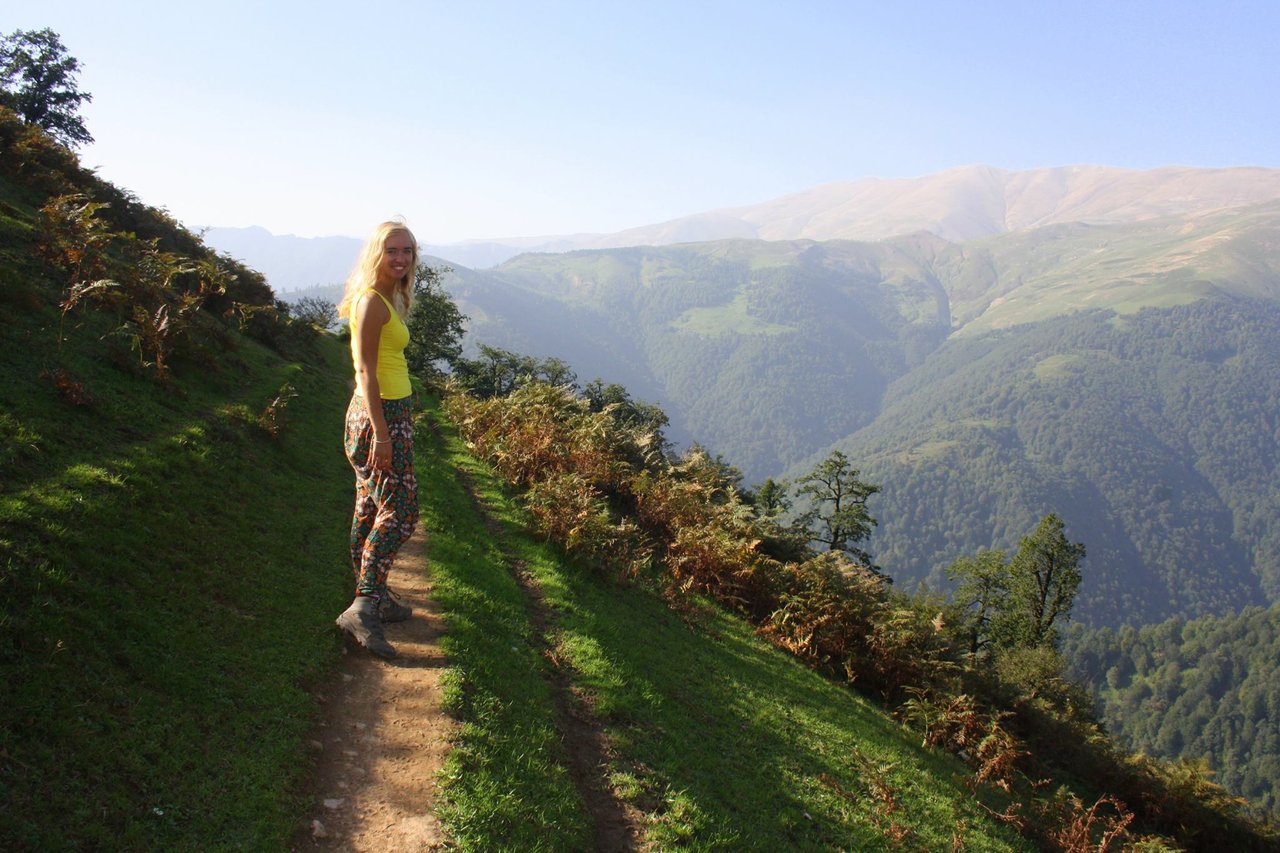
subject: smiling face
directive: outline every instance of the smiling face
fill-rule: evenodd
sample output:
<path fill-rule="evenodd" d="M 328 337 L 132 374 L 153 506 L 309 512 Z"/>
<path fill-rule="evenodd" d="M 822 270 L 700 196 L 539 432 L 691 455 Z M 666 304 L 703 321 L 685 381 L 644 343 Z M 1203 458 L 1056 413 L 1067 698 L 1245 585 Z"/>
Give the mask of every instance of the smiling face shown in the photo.
<path fill-rule="evenodd" d="M 405 231 L 393 231 L 385 240 L 378 270 L 379 280 L 386 282 L 399 283 L 404 280 L 406 275 L 412 276 L 416 260 L 414 242 L 409 233 Z"/>

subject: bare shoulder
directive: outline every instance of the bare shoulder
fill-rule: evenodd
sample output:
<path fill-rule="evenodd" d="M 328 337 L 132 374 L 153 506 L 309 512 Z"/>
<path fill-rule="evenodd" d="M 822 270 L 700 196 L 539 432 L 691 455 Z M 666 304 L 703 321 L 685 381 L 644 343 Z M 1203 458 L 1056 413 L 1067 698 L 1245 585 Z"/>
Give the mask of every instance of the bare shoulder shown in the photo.
<path fill-rule="evenodd" d="M 367 323 L 382 326 L 390 320 L 390 312 L 382 298 L 372 291 L 368 291 L 358 297 L 355 307 L 355 315 L 358 326 L 363 326 Z"/>

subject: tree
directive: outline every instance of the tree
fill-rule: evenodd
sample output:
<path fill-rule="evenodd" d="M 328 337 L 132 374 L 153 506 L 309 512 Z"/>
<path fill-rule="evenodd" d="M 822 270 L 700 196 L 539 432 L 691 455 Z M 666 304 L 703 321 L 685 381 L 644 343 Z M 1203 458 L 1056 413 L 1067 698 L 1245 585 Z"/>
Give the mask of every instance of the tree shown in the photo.
<path fill-rule="evenodd" d="M 1022 539 L 1009 567 L 1009 599 L 1007 611 L 992 628 L 1010 645 L 1055 647 L 1057 642 L 1056 622 L 1069 614 L 1081 581 L 1079 564 L 1085 555 L 1085 545 L 1069 542 L 1065 537 L 1063 520 L 1051 512 L 1041 520 L 1032 534 Z"/>
<path fill-rule="evenodd" d="M 633 399 L 625 387 L 616 383 L 605 385 L 602 379 L 596 378 L 584 386 L 583 393 L 591 412 L 609 411 L 615 423 L 623 428 L 644 434 L 651 434 L 657 438 L 659 447 L 665 447 L 666 441 L 662 432 L 669 422 L 667 415 L 656 405 Z"/>
<path fill-rule="evenodd" d="M 455 378 L 473 396 L 481 398 L 505 396 L 534 382 L 573 387 L 576 377 L 565 362 L 553 357 L 540 360 L 533 357 L 482 344 L 479 348 L 481 357 L 474 359 L 457 358 L 453 365 Z"/>
<path fill-rule="evenodd" d="M 744 493 L 744 498 L 752 505 L 755 516 L 760 519 L 771 520 L 776 520 L 791 509 L 791 502 L 788 496 L 789 485 L 785 480 L 779 481 L 769 477 L 753 491 Z"/>
<path fill-rule="evenodd" d="M 991 638 L 991 624 L 998 615 L 1007 609 L 1009 592 L 1009 567 L 1005 551 L 985 549 L 973 557 L 963 557 L 954 561 L 946 570 L 948 578 L 959 583 L 954 596 L 955 604 L 965 613 L 958 628 L 971 654 L 977 654 L 989 645 Z"/>
<path fill-rule="evenodd" d="M 0 39 L 0 103 L 14 110 L 26 124 L 39 126 L 60 142 L 69 147 L 94 141 L 77 112 L 81 104 L 93 100 L 90 94 L 79 90 L 76 78 L 80 67 L 78 60 L 67 55 L 58 35 L 50 28 L 39 30 L 18 30 Z"/>
<path fill-rule="evenodd" d="M 1066 541 L 1062 519 L 1051 513 L 1041 520 L 1032 534 L 1023 538 L 1011 561 L 1003 551 L 983 550 L 974 557 L 958 559 L 947 568 L 948 577 L 959 582 L 955 595 L 955 604 L 968 611 L 961 633 L 973 653 L 986 649 L 1005 650 L 1019 648 L 1057 648 L 1056 622 L 1068 615 L 1081 581 L 1078 565 L 1085 555 L 1085 545 Z"/>
<path fill-rule="evenodd" d="M 799 517 L 798 524 L 810 530 L 814 540 L 826 546 L 831 551 L 843 551 L 878 573 L 868 553 L 857 547 L 856 543 L 863 541 L 870 535 L 877 522 L 869 513 L 866 504 L 869 497 L 879 492 L 881 487 L 858 480 L 859 471 L 852 468 L 848 459 L 841 451 L 835 450 L 811 472 L 797 481 L 797 495 L 811 501 L 810 508 Z"/>
<path fill-rule="evenodd" d="M 550 357 L 543 359 L 538 368 L 540 379 L 548 384 L 568 388 L 576 392 L 577 386 L 577 375 L 565 361 L 555 357 Z"/>
<path fill-rule="evenodd" d="M 437 269 L 421 263 L 415 272 L 414 297 L 407 322 L 411 340 L 404 353 L 410 372 L 433 380 L 444 376 L 437 363 L 443 361 L 452 369 L 456 369 L 461 359 L 462 347 L 461 341 L 465 330 L 465 321 L 469 318 L 462 314 L 442 285 L 443 274 L 453 271 L 447 267 Z"/>
<path fill-rule="evenodd" d="M 792 502 L 789 496 L 790 484 L 786 481 L 769 478 L 751 490 L 744 490 L 741 494 L 742 500 L 750 506 L 761 534 L 760 552 L 784 562 L 801 563 L 813 556 L 809 544 L 811 537 L 810 531 L 793 522 L 789 524 L 782 519 L 792 510 Z"/>
<path fill-rule="evenodd" d="M 338 317 L 337 307 L 332 301 L 316 297 L 304 297 L 299 299 L 291 306 L 292 316 L 299 321 L 323 331 L 331 330 L 337 323 Z"/>

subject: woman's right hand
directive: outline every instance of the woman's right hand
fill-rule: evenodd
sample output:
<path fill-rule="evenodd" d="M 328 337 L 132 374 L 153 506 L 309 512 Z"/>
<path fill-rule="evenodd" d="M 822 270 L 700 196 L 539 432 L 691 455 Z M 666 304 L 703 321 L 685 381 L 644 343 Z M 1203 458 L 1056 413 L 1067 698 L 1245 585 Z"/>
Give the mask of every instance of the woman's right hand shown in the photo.
<path fill-rule="evenodd" d="M 382 470 L 389 471 L 392 467 L 392 445 L 390 439 L 383 441 L 375 441 L 371 446 L 368 458 L 368 463 L 369 467 L 375 470 Z"/>

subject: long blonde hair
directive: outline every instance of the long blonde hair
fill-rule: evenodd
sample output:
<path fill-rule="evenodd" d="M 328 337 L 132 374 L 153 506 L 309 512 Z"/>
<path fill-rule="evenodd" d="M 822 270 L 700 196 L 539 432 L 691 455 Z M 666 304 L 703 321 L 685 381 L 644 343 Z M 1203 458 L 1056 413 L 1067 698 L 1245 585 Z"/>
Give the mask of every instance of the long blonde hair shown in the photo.
<path fill-rule="evenodd" d="M 413 286 L 419 259 L 419 249 L 417 240 L 404 222 L 394 220 L 381 223 L 365 243 L 358 260 L 347 279 L 342 299 L 338 306 L 339 318 L 349 317 L 362 294 L 376 285 L 386 243 L 392 234 L 399 232 L 407 235 L 412 243 L 413 259 L 410 268 L 397 284 L 392 296 L 391 302 L 402 319 L 407 319 L 413 298 Z"/>

